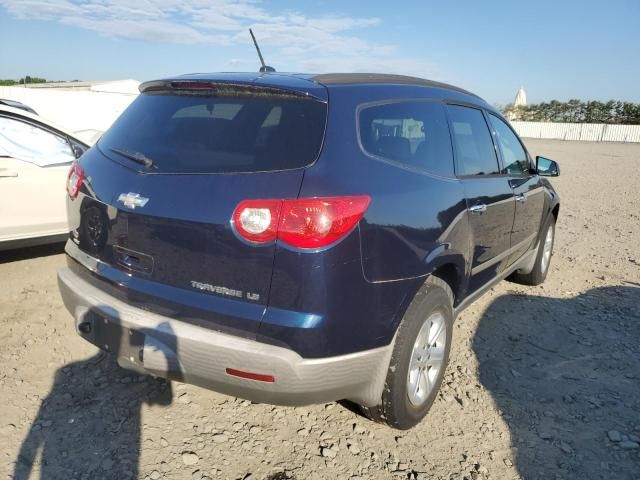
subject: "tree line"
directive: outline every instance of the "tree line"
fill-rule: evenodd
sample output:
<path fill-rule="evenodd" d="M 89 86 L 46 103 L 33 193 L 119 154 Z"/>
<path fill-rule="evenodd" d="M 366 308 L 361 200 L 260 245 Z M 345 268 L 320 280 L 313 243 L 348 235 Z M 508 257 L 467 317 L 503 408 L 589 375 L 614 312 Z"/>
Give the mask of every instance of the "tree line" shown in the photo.
<path fill-rule="evenodd" d="M 65 83 L 68 81 L 53 80 L 49 80 L 45 78 L 37 77 L 28 75 L 24 77 L 17 80 L 13 79 L 0 79 L 0 86 L 11 86 L 28 84 L 51 83 Z M 70 80 L 67 82 L 78 82 L 82 80 L 73 79 L 75 80 Z"/>
<path fill-rule="evenodd" d="M 0 79 L 0 86 L 8 86 L 19 85 L 39 83 L 47 83 L 47 79 L 39 77 L 33 77 L 28 75 L 18 80 L 10 79 Z"/>
<path fill-rule="evenodd" d="M 594 123 L 640 125 L 640 104 L 629 102 L 611 100 L 607 102 L 593 101 L 584 101 L 573 99 L 566 102 L 561 102 L 556 100 L 523 106 L 516 106 L 510 104 L 503 108 L 503 113 L 512 120 L 524 121 L 547 122 L 580 123 Z"/>

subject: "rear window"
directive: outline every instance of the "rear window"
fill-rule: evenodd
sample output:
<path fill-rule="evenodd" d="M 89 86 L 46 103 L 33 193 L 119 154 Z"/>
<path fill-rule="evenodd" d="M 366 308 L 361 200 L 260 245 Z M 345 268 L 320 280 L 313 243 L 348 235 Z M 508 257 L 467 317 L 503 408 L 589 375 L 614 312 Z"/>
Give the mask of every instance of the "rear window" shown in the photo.
<path fill-rule="evenodd" d="M 268 94 L 260 95 L 232 94 L 223 96 L 147 93 L 139 96 L 100 139 L 98 146 L 103 153 L 113 159 L 153 173 L 235 173 L 282 170 L 300 168 L 313 163 L 319 154 L 324 134 L 327 108 L 325 103 L 317 100 L 286 95 Z M 138 165 L 125 157 L 122 152 L 151 160 L 153 167 Z"/>

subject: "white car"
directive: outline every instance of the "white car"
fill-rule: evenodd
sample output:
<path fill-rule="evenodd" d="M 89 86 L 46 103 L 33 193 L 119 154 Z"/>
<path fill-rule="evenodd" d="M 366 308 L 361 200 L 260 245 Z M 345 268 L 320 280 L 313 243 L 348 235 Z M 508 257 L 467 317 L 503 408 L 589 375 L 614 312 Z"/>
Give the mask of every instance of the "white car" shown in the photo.
<path fill-rule="evenodd" d="M 82 155 L 92 142 L 80 139 L 78 134 L 72 134 L 31 112 L 24 107 L 15 107 L 0 103 L 0 250 L 54 242 L 63 240 L 68 233 L 65 198 L 67 178 L 72 161 Z"/>

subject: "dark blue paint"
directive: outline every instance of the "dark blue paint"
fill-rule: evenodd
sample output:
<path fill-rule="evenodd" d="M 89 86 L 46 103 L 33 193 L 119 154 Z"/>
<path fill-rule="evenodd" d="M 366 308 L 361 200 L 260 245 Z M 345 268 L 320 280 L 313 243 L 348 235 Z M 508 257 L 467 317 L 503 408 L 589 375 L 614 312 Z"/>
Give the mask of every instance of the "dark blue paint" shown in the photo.
<path fill-rule="evenodd" d="M 315 329 L 323 327 L 325 317 L 311 313 L 306 313 L 281 309 L 269 306 L 265 311 L 262 321 L 268 324 L 292 328 L 305 329 Z"/>
<path fill-rule="evenodd" d="M 515 239 L 535 233 L 558 199 L 548 181 L 533 175 L 514 186 L 509 177 L 473 178 L 437 177 L 371 158 L 359 146 L 356 125 L 356 109 L 364 103 L 390 99 L 412 99 L 469 104 L 495 113 L 494 109 L 475 96 L 444 88 L 387 84 L 321 86 L 300 75 L 252 74 L 188 75 L 179 79 L 216 80 L 251 83 L 291 89 L 328 99 L 328 122 L 321 158 L 309 168 L 278 172 L 226 175 L 146 175 L 108 159 L 95 146 L 80 159 L 88 178 L 78 199 L 68 201 L 71 229 L 79 229 L 81 216 L 91 212 L 102 217 L 107 233 L 103 243 L 93 247 L 81 244 L 81 248 L 110 265 L 94 275 L 84 270 L 83 275 L 127 302 L 171 317 L 292 349 L 308 358 L 338 355 L 388 345 L 411 300 L 428 275 L 437 271 L 455 272 L 450 280 L 458 303 L 509 265 L 516 257 L 505 258 L 474 276 L 470 271 L 510 248 Z M 256 247 L 240 240 L 230 226 L 231 213 L 241 200 L 255 198 L 286 198 L 369 194 L 372 201 L 359 226 L 333 247 L 317 252 L 299 252 L 276 243 Z M 129 210 L 116 202 L 119 193 L 135 192 L 151 199 L 143 209 Z M 131 271 L 117 258 L 115 247 L 143 254 L 144 268 Z M 191 280 L 242 292 L 242 299 L 194 289 Z M 540 196 L 519 213 L 513 190 L 532 192 Z M 488 214 L 473 219 L 467 209 L 479 200 L 488 205 Z M 151 273 L 147 256 L 153 258 Z M 259 296 L 247 300 L 247 293 Z"/>

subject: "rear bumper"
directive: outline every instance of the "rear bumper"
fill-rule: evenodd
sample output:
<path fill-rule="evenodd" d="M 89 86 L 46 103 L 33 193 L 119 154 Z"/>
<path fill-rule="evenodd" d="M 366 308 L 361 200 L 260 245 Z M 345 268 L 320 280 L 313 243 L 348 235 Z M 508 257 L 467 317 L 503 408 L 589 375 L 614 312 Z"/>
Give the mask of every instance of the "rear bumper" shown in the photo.
<path fill-rule="evenodd" d="M 59 288 L 65 305 L 75 319 L 76 329 L 81 336 L 98 347 L 116 353 L 119 363 L 124 367 L 138 371 L 197 385 L 223 393 L 257 402 L 285 405 L 301 405 L 346 399 L 371 407 L 380 401 L 390 359 L 393 343 L 385 347 L 339 356 L 316 359 L 305 359 L 292 350 L 230 335 L 170 318 L 134 307 L 106 293 L 90 284 L 68 268 L 58 271 Z M 274 376 L 275 382 L 265 382 L 228 375 L 226 368 Z M 78 327 L 83 324 L 83 333 Z"/>

